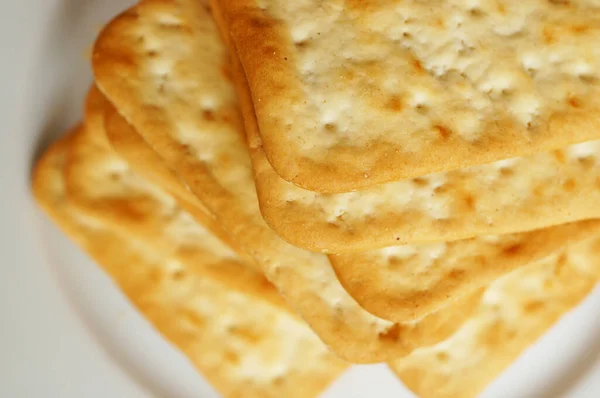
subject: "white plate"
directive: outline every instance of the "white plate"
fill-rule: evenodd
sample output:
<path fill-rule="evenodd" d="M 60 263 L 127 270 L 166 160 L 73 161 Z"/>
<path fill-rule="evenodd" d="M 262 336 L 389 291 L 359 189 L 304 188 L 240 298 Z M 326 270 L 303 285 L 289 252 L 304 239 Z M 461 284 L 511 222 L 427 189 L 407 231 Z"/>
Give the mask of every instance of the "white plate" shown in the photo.
<path fill-rule="evenodd" d="M 37 397 L 86 398 L 167 396 L 172 397 L 217 397 L 215 393 L 193 369 L 182 355 L 165 342 L 131 307 L 103 273 L 94 265 L 35 209 L 29 194 L 29 173 L 32 161 L 41 148 L 79 119 L 84 94 L 91 79 L 86 56 L 96 33 L 109 17 L 131 2 L 122 0 L 22 0 L 0 4 L 0 57 L 0 108 L 4 130 L 1 136 L 0 168 L 3 199 L 0 209 L 0 241 L 2 258 L 0 272 L 0 397 Z M 600 350 L 600 288 L 570 315 L 527 352 L 485 392 L 484 397 L 513 398 L 562 396 L 600 397 L 600 367 L 598 357 Z M 370 397 L 408 397 L 412 396 L 383 365 L 353 367 L 324 394 L 327 398 Z"/>

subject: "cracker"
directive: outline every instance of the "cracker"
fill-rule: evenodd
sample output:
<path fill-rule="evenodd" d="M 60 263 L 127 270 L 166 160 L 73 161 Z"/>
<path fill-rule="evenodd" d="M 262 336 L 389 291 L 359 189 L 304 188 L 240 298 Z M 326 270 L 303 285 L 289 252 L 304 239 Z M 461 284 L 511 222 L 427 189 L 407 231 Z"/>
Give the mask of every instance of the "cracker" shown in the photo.
<path fill-rule="evenodd" d="M 436 345 L 416 350 L 408 356 L 390 363 L 391 367 L 405 384 L 419 396 L 425 398 L 464 398 L 475 397 L 497 376 L 566 313 L 576 306 L 595 286 L 600 275 L 600 241 L 597 237 L 579 244 L 530 266 L 518 270 L 494 282 L 485 292 L 481 302 L 473 315 L 452 337 Z"/>
<path fill-rule="evenodd" d="M 397 322 L 404 322 L 417 319 L 435 311 L 441 311 L 457 299 L 492 282 L 497 278 L 519 267 L 546 256 L 572 243 L 577 242 L 598 231 L 600 220 L 590 220 L 561 225 L 523 233 L 499 235 L 488 235 L 457 241 L 394 246 L 369 251 L 329 255 L 330 260 L 342 285 L 359 304 L 373 314 Z M 248 136 L 251 148 L 260 148 L 260 141 L 248 100 L 249 92 L 238 60 L 234 53 L 232 59 Z M 254 165 L 261 164 L 261 158 L 256 156 L 257 152 L 251 150 Z M 255 168 L 255 177 L 260 187 L 260 168 Z M 222 21 L 218 12 L 219 8 L 215 7 L 217 19 Z M 274 179 L 283 181 L 273 172 Z M 262 163 L 268 165 L 263 154 Z"/>
<path fill-rule="evenodd" d="M 376 317 L 364 310 L 341 286 L 326 256 L 296 248 L 278 237 L 265 223 L 260 213 L 235 90 L 227 78 L 230 74 L 228 56 L 208 11 L 192 0 L 169 1 L 147 0 L 119 16 L 104 29 L 95 45 L 93 63 L 97 84 L 108 99 L 170 168 L 175 171 L 244 249 L 255 258 L 266 276 L 277 288 L 291 307 L 303 317 L 324 342 L 343 358 L 351 362 L 379 362 L 404 355 L 418 347 L 441 341 L 458 327 L 472 307 L 473 296 L 466 297 L 455 304 L 453 312 L 431 314 L 418 322 L 395 324 Z"/>
<path fill-rule="evenodd" d="M 396 246 L 359 253 L 330 255 L 330 260 L 341 283 L 363 308 L 380 317 L 398 322 L 417 319 L 448 305 L 455 299 L 487 285 L 503 275 L 549 255 L 600 232 L 600 221 L 590 220 L 519 234 L 483 236 L 467 240 L 429 244 Z"/>
<path fill-rule="evenodd" d="M 330 255 L 331 262 L 341 283 L 363 308 L 380 317 L 397 322 L 404 322 L 421 318 L 427 314 L 440 310 L 459 298 L 489 284 L 497 278 L 514 269 L 547 256 L 571 243 L 580 241 L 600 229 L 600 221 L 592 220 L 556 226 L 525 233 L 494 236 L 490 235 L 458 241 L 429 244 L 394 246 L 365 252 Z M 255 168 L 255 177 L 260 187 L 262 175 L 257 165 L 265 165 L 272 171 L 264 155 L 259 156 L 261 141 L 249 100 L 250 95 L 243 70 L 236 55 L 232 54 L 233 68 L 245 120 L 246 130 Z M 225 22 L 217 2 L 213 9 L 222 33 L 226 34 Z M 284 181 L 273 171 L 270 176 L 280 181 Z M 285 183 L 296 189 L 291 183 Z"/>
<path fill-rule="evenodd" d="M 311 190 L 325 192 L 346 192 L 385 182 L 415 177 L 558 148 L 599 137 L 600 125 L 599 79 L 600 53 L 596 45 L 600 37 L 600 13 L 595 2 L 586 1 L 569 4 L 529 0 L 524 3 L 505 4 L 455 1 L 442 2 L 432 7 L 428 2 L 412 1 L 229 0 L 219 2 L 233 39 L 232 49 L 238 53 L 249 82 L 255 111 L 266 154 L 277 173 L 286 180 Z"/>
<path fill-rule="evenodd" d="M 503 234 L 527 231 L 598 216 L 596 203 L 600 198 L 600 141 L 589 141 L 553 151 L 499 161 L 491 164 L 472 167 L 384 184 L 354 192 L 338 194 L 325 194 L 306 190 L 285 181 L 275 172 L 266 157 L 250 92 L 239 95 L 251 151 L 261 211 L 267 223 L 285 239 L 297 246 L 315 251 L 338 253 L 361 251 L 404 243 L 460 240 L 486 234 Z M 221 9 L 228 7 L 215 0 L 214 9 L 222 30 L 227 38 L 228 22 Z M 235 78 L 247 80 L 243 68 L 239 67 Z M 241 91 L 250 91 L 247 83 L 240 83 Z M 234 66 L 240 59 L 233 53 Z"/>
<path fill-rule="evenodd" d="M 259 139 L 250 142 L 261 209 L 267 223 L 289 242 L 309 250 L 339 253 L 365 250 L 405 243 L 460 240 L 486 234 L 503 234 L 521 232 L 599 216 L 597 203 L 600 199 L 600 141 L 591 141 L 574 145 L 548 153 L 543 153 L 412 179 L 384 184 L 354 192 L 335 194 L 323 194 L 302 189 L 280 178 L 267 161 Z M 246 117 L 248 135 L 255 129 L 250 118 Z"/>
<path fill-rule="evenodd" d="M 62 171 L 69 142 L 69 137 L 52 146 L 39 162 L 33 176 L 34 193 L 40 205 L 60 227 L 97 261 L 159 332 L 186 355 L 193 364 L 224 397 L 315 397 L 344 370 L 347 366 L 331 354 L 303 323 L 278 307 L 258 301 L 207 276 L 202 269 L 228 267 L 231 259 L 223 258 L 218 264 L 202 263 L 191 264 L 182 263 L 175 274 L 172 263 L 159 253 L 140 246 L 133 240 L 83 215 L 68 205 Z M 207 259 L 220 254 L 207 252 Z"/>

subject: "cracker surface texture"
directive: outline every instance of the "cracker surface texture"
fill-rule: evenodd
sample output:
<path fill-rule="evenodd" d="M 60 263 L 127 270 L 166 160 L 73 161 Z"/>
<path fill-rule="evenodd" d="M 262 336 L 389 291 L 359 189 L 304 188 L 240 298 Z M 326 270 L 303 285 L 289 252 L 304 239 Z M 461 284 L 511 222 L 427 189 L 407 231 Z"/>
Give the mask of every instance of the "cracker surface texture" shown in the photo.
<path fill-rule="evenodd" d="M 380 317 L 398 322 L 414 320 L 452 304 L 457 299 L 489 284 L 504 275 L 588 238 L 600 232 L 600 221 L 588 220 L 519 234 L 501 235 L 487 235 L 465 240 L 418 245 L 403 245 L 357 253 L 330 255 L 330 260 L 341 283 L 363 308 Z"/>
<path fill-rule="evenodd" d="M 385 182 L 409 178 L 558 148 L 599 137 L 600 113 L 598 72 L 600 65 L 600 8 L 595 0 L 572 2 L 527 0 L 518 3 L 456 0 L 434 2 L 388 0 L 382 1 L 320 0 L 232 0 L 219 2 L 233 38 L 232 49 L 238 53 L 251 89 L 252 101 L 266 154 L 277 173 L 287 180 L 314 191 L 345 192 Z"/>
<path fill-rule="evenodd" d="M 443 308 L 485 286 L 504 274 L 557 251 L 574 242 L 580 241 L 597 231 L 600 226 L 597 220 L 579 222 L 556 226 L 525 233 L 501 235 L 489 235 L 458 241 L 416 245 L 391 246 L 386 248 L 357 253 L 329 255 L 331 262 L 341 283 L 363 308 L 380 317 L 397 322 L 405 322 L 418 319 L 435 312 L 445 312 Z M 241 64 L 235 54 L 232 54 L 232 64 L 245 123 L 255 174 L 259 187 L 259 199 L 261 178 L 265 178 L 260 168 L 266 165 L 272 178 L 283 181 L 272 169 L 261 152 L 261 141 L 251 105 L 250 94 Z M 219 2 L 214 2 L 213 12 L 225 38 L 228 23 L 221 11 Z M 303 226 L 302 231 L 307 236 L 310 229 Z M 291 188 L 301 190 L 289 183 L 285 183 Z M 426 200 L 428 195 L 423 195 L 421 201 Z"/>

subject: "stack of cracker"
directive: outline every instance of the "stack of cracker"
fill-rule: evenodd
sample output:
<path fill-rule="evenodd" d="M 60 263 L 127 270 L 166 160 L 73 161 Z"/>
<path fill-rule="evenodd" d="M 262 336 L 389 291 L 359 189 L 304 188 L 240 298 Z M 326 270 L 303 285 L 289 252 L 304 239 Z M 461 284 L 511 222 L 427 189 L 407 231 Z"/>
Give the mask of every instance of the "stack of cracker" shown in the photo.
<path fill-rule="evenodd" d="M 600 198 L 600 95 L 600 11 L 595 2 L 445 2 L 350 0 L 213 0 L 143 0 L 111 21 L 98 36 L 93 53 L 95 84 L 88 95 L 84 122 L 48 151 L 37 165 L 33 185 L 38 201 L 66 232 L 94 257 L 160 332 L 180 348 L 225 397 L 311 397 L 317 395 L 351 363 L 385 362 L 419 397 L 468 397 L 475 396 L 555 322 L 590 293 L 600 275 L 600 222 L 594 209 Z"/>

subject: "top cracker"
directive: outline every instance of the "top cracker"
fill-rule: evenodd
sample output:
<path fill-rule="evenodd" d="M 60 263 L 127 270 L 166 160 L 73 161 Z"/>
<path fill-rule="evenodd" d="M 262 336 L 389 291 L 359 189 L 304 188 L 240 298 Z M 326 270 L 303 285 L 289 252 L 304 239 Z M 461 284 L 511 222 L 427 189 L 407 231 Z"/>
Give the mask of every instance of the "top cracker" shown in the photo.
<path fill-rule="evenodd" d="M 313 191 L 344 192 L 392 181 L 549 150 L 600 137 L 600 45 L 600 5 L 597 1 L 529 0 L 516 1 L 466 0 L 427 1 L 403 0 L 219 0 L 224 15 L 231 23 L 231 35 L 247 77 L 265 151 L 275 170 L 285 179 Z"/>

